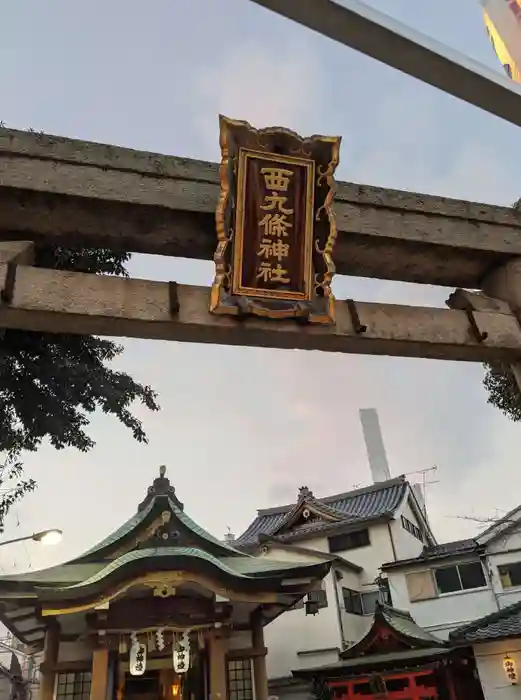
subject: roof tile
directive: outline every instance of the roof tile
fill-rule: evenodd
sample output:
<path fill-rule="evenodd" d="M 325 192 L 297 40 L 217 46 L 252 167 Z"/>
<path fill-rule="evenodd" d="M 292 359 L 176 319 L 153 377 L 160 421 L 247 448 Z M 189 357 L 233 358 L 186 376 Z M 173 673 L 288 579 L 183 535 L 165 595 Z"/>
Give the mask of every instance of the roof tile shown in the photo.
<path fill-rule="evenodd" d="M 521 637 L 521 600 L 501 610 L 479 618 L 471 623 L 463 626 L 452 631 L 449 636 L 450 641 L 457 642 L 481 642 L 497 640 L 509 637 Z"/>
<path fill-rule="evenodd" d="M 342 516 L 339 523 L 348 524 L 354 524 L 386 516 L 392 516 L 400 504 L 406 493 L 409 484 L 403 476 L 389 481 L 379 483 L 368 487 L 337 495 L 315 500 Z M 295 504 L 259 511 L 257 517 L 237 540 L 236 544 L 242 546 L 255 543 L 260 535 L 273 535 L 284 521 L 288 513 L 295 509 Z M 335 525 L 329 522 L 325 523 L 315 523 L 298 528 L 298 533 L 319 531 Z M 289 532 L 286 537 L 290 536 Z"/>

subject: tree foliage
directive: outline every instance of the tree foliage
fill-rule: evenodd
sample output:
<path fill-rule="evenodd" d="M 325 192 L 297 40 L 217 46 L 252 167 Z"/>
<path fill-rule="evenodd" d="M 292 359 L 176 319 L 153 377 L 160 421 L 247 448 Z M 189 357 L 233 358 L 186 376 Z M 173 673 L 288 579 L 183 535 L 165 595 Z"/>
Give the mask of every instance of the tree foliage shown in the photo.
<path fill-rule="evenodd" d="M 4 462 L 0 466 L 0 532 L 3 532 L 5 519 L 10 509 L 28 493 L 34 491 L 36 487 L 36 482 L 32 479 L 22 479 L 23 470 L 22 465 L 18 460 L 15 455 L 8 455 Z"/>
<path fill-rule="evenodd" d="M 87 335 L 51 334 L 8 329 L 0 333 L 0 450 L 16 456 L 23 450 L 35 451 L 45 438 L 56 448 L 74 447 L 85 452 L 95 445 L 87 430 L 91 414 L 97 409 L 116 417 L 127 427 L 138 442 L 146 442 L 146 436 L 141 423 L 131 410 L 132 403 L 137 400 L 154 412 L 159 409 L 153 389 L 135 382 L 128 374 L 111 369 L 108 364 L 122 352 L 122 347 L 110 340 Z M 96 274 L 126 275 L 125 264 L 131 256 L 105 250 L 87 249 L 73 250 L 62 247 L 38 249 L 35 264 L 42 267 Z"/>
<path fill-rule="evenodd" d="M 513 373 L 510 367 L 501 365 L 485 365 L 485 371 L 484 386 L 488 393 L 488 402 L 514 421 L 521 421 L 521 395 Z"/>

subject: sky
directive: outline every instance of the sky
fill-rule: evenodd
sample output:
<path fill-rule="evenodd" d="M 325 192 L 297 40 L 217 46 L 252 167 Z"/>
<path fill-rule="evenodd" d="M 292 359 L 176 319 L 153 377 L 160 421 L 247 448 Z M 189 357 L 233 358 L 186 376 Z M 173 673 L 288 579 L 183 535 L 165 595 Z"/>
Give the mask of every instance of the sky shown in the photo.
<path fill-rule="evenodd" d="M 162 411 L 154 415 L 136 406 L 150 440 L 148 445 L 136 444 L 128 430 L 102 414 L 93 415 L 90 432 L 97 444 L 88 454 L 46 446 L 24 457 L 25 469 L 40 485 L 7 520 L 5 538 L 53 527 L 62 528 L 65 537 L 59 546 L 13 545 L 0 551 L 0 572 L 39 568 L 78 555 L 129 518 L 163 463 L 187 512 L 215 535 L 244 530 L 258 509 L 292 501 L 303 484 L 320 497 L 371 482 L 358 413 L 359 408 L 377 407 L 393 476 L 438 466 L 426 493 L 432 526 L 440 541 L 474 535 L 478 529 L 472 518 L 498 515 L 521 502 L 521 480 L 517 458 L 521 429 L 487 404 L 482 366 L 427 360 L 368 357 L 129 340 L 117 366 L 158 391 Z M 508 206 L 521 195 L 521 141 L 513 126 L 243 0 L 156 0 L 151 3 L 123 0 L 72 3 L 67 0 L 3 0 L 0 51 L 0 119 L 8 126 L 193 158 L 218 160 L 218 113 L 251 121 L 255 126 L 282 125 L 308 135 L 316 132 L 343 136 L 338 179 Z M 372 0 L 367 4 L 500 71 L 482 24 L 478 0 Z M 450 290 L 338 277 L 333 288 L 341 298 L 442 305 Z M 134 276 L 196 284 L 210 284 L 213 272 L 211 262 L 135 255 L 129 269 Z"/>

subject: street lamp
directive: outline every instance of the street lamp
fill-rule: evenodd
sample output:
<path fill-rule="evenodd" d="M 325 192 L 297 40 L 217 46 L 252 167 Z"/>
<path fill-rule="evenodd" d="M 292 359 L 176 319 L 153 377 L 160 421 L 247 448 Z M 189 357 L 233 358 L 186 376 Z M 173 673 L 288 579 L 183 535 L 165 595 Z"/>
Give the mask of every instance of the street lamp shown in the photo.
<path fill-rule="evenodd" d="M 0 541 L 0 547 L 6 545 L 31 540 L 38 542 L 45 545 L 53 545 L 58 543 L 62 537 L 62 531 L 58 529 L 50 529 L 37 532 L 31 535 Z"/>

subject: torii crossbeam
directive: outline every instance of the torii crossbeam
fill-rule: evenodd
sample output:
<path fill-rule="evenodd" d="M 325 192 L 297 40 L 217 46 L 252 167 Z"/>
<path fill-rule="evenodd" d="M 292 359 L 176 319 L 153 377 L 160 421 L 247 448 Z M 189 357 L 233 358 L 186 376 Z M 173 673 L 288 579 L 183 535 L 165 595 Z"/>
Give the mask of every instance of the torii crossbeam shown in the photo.
<path fill-rule="evenodd" d="M 503 75 L 436 41 L 369 7 L 358 0 L 343 0 L 341 5 L 331 0 L 250 0 L 261 6 L 388 65 L 517 126 L 521 126 L 521 88 Z"/>
<path fill-rule="evenodd" d="M 520 294 L 521 214 L 513 209 L 339 182 L 335 206 L 339 231 L 335 259 L 338 273 L 484 290 L 487 294 L 458 291 L 449 296 L 449 309 L 440 309 L 364 303 L 351 300 L 337 301 L 335 326 L 317 326 L 258 318 L 241 319 L 214 315 L 208 309 L 210 289 L 161 282 L 114 278 L 31 267 L 33 242 L 97 247 L 211 260 L 215 247 L 215 210 L 219 195 L 218 168 L 216 164 L 49 136 L 2 129 L 0 137 L 0 327 L 53 332 L 88 333 L 234 345 L 286 348 L 516 364 L 521 362 Z"/>

